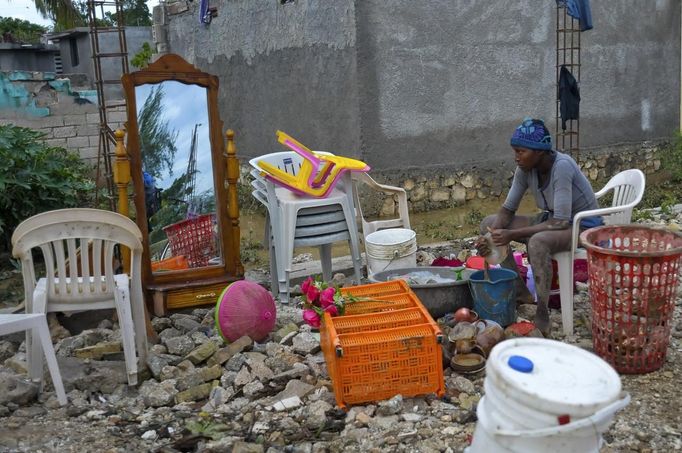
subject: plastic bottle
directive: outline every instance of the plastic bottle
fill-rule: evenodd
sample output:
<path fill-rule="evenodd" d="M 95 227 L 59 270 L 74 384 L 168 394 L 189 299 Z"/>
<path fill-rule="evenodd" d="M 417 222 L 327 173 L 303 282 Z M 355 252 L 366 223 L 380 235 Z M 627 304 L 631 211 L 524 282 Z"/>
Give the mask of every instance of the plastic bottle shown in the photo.
<path fill-rule="evenodd" d="M 533 273 L 532 268 L 529 263 L 528 267 L 527 276 L 527 280 L 526 284 L 533 298 L 533 300 L 537 302 L 537 296 L 535 286 L 534 277 Z"/>

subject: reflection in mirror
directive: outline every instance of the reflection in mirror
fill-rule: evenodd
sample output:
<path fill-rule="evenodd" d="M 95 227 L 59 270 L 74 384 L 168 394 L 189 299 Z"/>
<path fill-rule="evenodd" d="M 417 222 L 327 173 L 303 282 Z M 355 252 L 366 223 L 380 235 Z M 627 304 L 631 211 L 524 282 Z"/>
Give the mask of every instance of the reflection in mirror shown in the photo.
<path fill-rule="evenodd" d="M 137 118 L 143 174 L 145 206 L 149 230 L 150 254 L 153 272 L 164 272 L 222 264 L 221 249 L 218 232 L 210 139 L 206 88 L 173 81 L 164 81 L 160 83 L 139 85 L 134 89 L 138 107 Z"/>

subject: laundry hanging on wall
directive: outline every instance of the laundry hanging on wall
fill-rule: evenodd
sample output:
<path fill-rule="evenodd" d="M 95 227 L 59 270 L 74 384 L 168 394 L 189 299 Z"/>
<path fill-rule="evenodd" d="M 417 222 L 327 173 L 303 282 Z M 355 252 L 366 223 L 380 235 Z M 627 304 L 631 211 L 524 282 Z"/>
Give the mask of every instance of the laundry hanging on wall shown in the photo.
<path fill-rule="evenodd" d="M 581 31 L 589 30 L 593 28 L 591 10 L 589 0 L 556 0 L 558 5 L 562 5 L 566 7 L 569 15 L 574 18 L 579 20 L 580 28 Z"/>
<path fill-rule="evenodd" d="M 579 113 L 580 95 L 578 83 L 573 75 L 566 66 L 561 66 L 557 96 L 560 103 L 560 111 L 562 126 L 562 130 L 566 130 L 566 124 L 567 120 L 575 120 L 579 119 Z"/>

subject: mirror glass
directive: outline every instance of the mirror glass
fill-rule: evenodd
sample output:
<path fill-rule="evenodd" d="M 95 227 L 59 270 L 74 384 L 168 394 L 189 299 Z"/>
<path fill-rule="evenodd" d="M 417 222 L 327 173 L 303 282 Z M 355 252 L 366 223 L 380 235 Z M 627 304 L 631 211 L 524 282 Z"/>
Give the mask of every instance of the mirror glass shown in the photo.
<path fill-rule="evenodd" d="M 149 245 L 152 269 L 154 273 L 189 269 L 222 264 L 222 260 L 216 215 L 216 200 L 214 186 L 206 88 L 173 81 L 164 81 L 160 83 L 142 85 L 135 87 L 138 126 L 145 196 L 145 207 L 149 230 Z"/>

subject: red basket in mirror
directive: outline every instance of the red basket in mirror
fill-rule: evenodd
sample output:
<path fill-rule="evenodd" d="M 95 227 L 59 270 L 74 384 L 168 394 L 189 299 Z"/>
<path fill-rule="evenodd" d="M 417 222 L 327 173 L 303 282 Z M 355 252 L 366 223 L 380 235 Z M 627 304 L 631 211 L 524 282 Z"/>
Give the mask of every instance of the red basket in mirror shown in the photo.
<path fill-rule="evenodd" d="M 217 238 L 214 232 L 214 226 L 216 218 L 215 213 L 201 215 L 181 221 L 163 228 L 168 238 L 170 248 L 173 256 L 184 255 L 187 259 L 188 264 L 190 268 L 200 267 L 208 265 L 210 260 L 216 256 L 217 252 Z"/>

